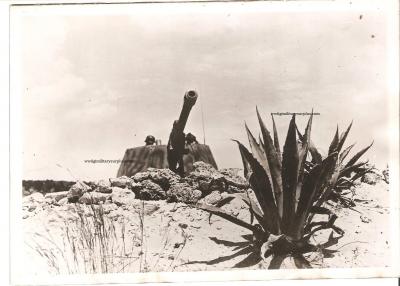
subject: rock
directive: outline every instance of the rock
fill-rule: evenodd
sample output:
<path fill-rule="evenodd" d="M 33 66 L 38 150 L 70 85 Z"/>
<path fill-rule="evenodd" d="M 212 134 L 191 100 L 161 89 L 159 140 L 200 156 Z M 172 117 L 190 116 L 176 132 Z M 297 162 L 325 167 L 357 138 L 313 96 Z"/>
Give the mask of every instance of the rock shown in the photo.
<path fill-rule="evenodd" d="M 375 185 L 378 181 L 382 180 L 382 176 L 374 172 L 371 172 L 366 174 L 361 178 L 361 182 L 363 182 L 371 185 Z"/>
<path fill-rule="evenodd" d="M 118 187 L 112 187 L 112 191 L 111 198 L 112 202 L 114 202 L 117 206 L 126 205 L 134 203 L 135 197 L 135 193 L 134 193 L 129 189 L 122 188 Z"/>
<path fill-rule="evenodd" d="M 45 199 L 42 193 L 36 192 L 32 194 L 23 198 L 23 204 L 41 204 L 45 202 Z"/>
<path fill-rule="evenodd" d="M 143 211 L 144 215 L 151 215 L 155 212 L 160 209 L 160 206 L 156 204 L 152 204 L 147 202 L 144 203 L 144 207 Z"/>
<path fill-rule="evenodd" d="M 228 186 L 227 192 L 230 193 L 242 192 L 249 188 L 249 185 L 246 179 L 241 175 L 239 174 L 243 171 L 242 170 L 238 168 L 229 168 L 225 169 L 221 169 L 220 172 L 224 177 Z"/>
<path fill-rule="evenodd" d="M 130 178 L 126 176 L 122 176 L 117 178 L 112 178 L 108 179 L 110 180 L 111 187 L 128 188 L 130 188 L 132 184 L 133 180 Z"/>
<path fill-rule="evenodd" d="M 202 191 L 203 195 L 204 196 L 214 191 L 233 193 L 243 192 L 250 186 L 247 182 L 243 177 L 239 175 L 240 169 L 223 169 L 220 171 L 216 170 L 213 166 L 200 161 L 193 163 L 194 170 L 186 177 L 184 179 L 187 183 Z"/>
<path fill-rule="evenodd" d="M 200 229 L 201 227 L 201 225 L 197 222 L 192 222 L 191 224 L 190 222 L 190 227 L 197 229 Z"/>
<path fill-rule="evenodd" d="M 45 196 L 45 203 L 48 205 L 56 204 L 57 202 L 52 198 L 47 197 L 47 199 Z"/>
<path fill-rule="evenodd" d="M 31 212 L 35 210 L 38 207 L 45 203 L 45 199 L 43 195 L 44 194 L 38 193 L 40 192 L 36 192 L 28 196 L 24 197 L 22 201 L 23 209 L 28 211 Z"/>
<path fill-rule="evenodd" d="M 111 194 L 107 194 L 98 192 L 87 192 L 80 197 L 78 201 L 79 203 L 91 205 L 89 204 L 98 204 L 101 202 L 103 202 L 104 203 L 107 199 L 111 197 Z"/>
<path fill-rule="evenodd" d="M 64 198 L 63 198 L 56 203 L 61 206 L 63 205 L 66 205 L 68 202 L 68 198 L 66 197 Z"/>
<path fill-rule="evenodd" d="M 189 226 L 185 223 L 179 223 L 178 226 L 184 229 L 185 229 Z"/>
<path fill-rule="evenodd" d="M 40 192 L 44 194 L 54 192 L 68 191 L 72 185 L 73 185 L 77 182 L 68 181 L 64 181 L 44 180 L 22 180 L 22 184 L 23 188 L 31 193 L 36 192 Z"/>
<path fill-rule="evenodd" d="M 137 173 L 133 176 L 131 178 L 136 182 L 140 182 L 146 180 L 150 178 L 150 176 L 149 172 L 145 171 L 146 172 L 141 172 Z"/>
<path fill-rule="evenodd" d="M 45 195 L 45 199 L 50 199 L 56 202 L 60 201 L 62 199 L 67 197 L 68 193 L 68 191 L 64 191 L 62 192 L 58 192 L 48 193 Z"/>
<path fill-rule="evenodd" d="M 171 186 L 167 192 L 168 201 L 171 202 L 195 203 L 201 198 L 202 194 L 202 192 L 198 190 L 193 188 L 193 187 L 186 183 L 176 183 Z"/>
<path fill-rule="evenodd" d="M 209 205 L 214 205 L 219 201 L 222 199 L 221 193 L 217 191 L 214 191 L 202 199 L 201 200 L 202 203 Z"/>
<path fill-rule="evenodd" d="M 89 191 L 90 191 L 90 189 L 85 183 L 78 181 L 77 181 L 69 190 L 67 194 L 68 201 L 71 202 L 75 202 L 85 193 Z"/>
<path fill-rule="evenodd" d="M 186 177 L 184 179 L 185 182 L 194 187 L 192 188 L 199 189 L 205 196 L 215 190 L 225 191 L 227 187 L 224 176 L 217 171 L 214 167 L 201 161 L 193 163 L 194 170 Z"/>
<path fill-rule="evenodd" d="M 150 180 L 145 180 L 141 182 L 142 189 L 140 189 L 138 193 L 137 191 L 138 197 L 139 199 L 148 200 L 161 200 L 166 198 L 166 196 L 165 192 L 159 185 L 155 183 Z"/>
<path fill-rule="evenodd" d="M 102 205 L 104 213 L 107 214 L 111 213 L 110 212 L 115 210 L 119 208 L 118 207 L 115 203 L 106 203 Z"/>
<path fill-rule="evenodd" d="M 363 223 L 370 223 L 371 221 L 371 219 L 366 216 L 361 215 L 360 218 Z"/>
<path fill-rule="evenodd" d="M 131 183 L 131 187 L 130 187 L 132 191 L 136 192 L 135 193 L 139 191 L 143 188 L 143 185 L 141 183 L 135 182 L 134 181 Z"/>
<path fill-rule="evenodd" d="M 149 168 L 148 171 L 150 174 L 150 178 L 151 180 L 159 185 L 165 190 L 169 189 L 169 187 L 173 184 L 177 183 L 181 180 L 180 176 L 175 173 L 169 169 L 157 169 Z"/>
<path fill-rule="evenodd" d="M 112 191 L 110 180 L 100 180 L 96 182 L 97 187 L 95 189 L 96 192 L 105 193 L 111 193 Z"/>
<path fill-rule="evenodd" d="M 43 203 L 44 201 L 44 197 L 42 193 L 36 192 L 30 195 L 23 198 L 23 203 L 39 203 Z"/>
<path fill-rule="evenodd" d="M 224 211 L 234 216 L 238 216 L 241 210 L 244 209 L 248 210 L 248 207 L 244 201 L 240 198 L 235 198 L 220 208 L 224 210 Z"/>
<path fill-rule="evenodd" d="M 155 183 L 159 185 L 164 191 L 168 190 L 171 185 L 175 183 L 177 183 L 181 180 L 180 176 L 179 176 L 169 169 L 162 169 L 148 168 L 147 171 L 139 173 L 136 174 L 132 177 L 135 182 L 142 182 L 146 180 L 150 180 Z"/>
<path fill-rule="evenodd" d="M 91 191 L 95 191 L 97 188 L 97 183 L 93 181 L 84 181 L 83 183 L 87 185 L 89 188 L 88 192 L 89 190 L 89 192 Z"/>

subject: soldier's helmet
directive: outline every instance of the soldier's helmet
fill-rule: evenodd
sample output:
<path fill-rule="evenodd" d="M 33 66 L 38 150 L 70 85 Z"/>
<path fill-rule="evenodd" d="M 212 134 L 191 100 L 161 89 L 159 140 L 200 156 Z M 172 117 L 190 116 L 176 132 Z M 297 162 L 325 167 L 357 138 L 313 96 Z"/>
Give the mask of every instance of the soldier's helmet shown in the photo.
<path fill-rule="evenodd" d="M 145 141 L 146 145 L 153 145 L 155 142 L 155 137 L 151 135 L 148 135 L 145 140 L 144 143 Z"/>
<path fill-rule="evenodd" d="M 186 139 L 187 144 L 198 143 L 196 139 L 196 135 L 195 137 L 192 133 L 189 133 L 187 134 L 185 139 Z"/>

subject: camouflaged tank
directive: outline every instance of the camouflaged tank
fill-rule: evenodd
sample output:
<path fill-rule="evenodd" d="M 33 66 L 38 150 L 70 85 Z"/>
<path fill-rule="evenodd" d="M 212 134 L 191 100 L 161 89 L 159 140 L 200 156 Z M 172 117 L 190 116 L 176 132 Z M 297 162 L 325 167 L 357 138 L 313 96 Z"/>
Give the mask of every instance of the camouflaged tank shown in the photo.
<path fill-rule="evenodd" d="M 138 147 L 127 149 L 125 153 L 117 174 L 118 177 L 123 176 L 132 176 L 139 172 L 145 171 L 149 168 L 169 168 L 182 176 L 193 170 L 193 162 L 202 161 L 211 165 L 217 169 L 217 165 L 212 154 L 210 147 L 207 145 L 198 143 L 195 136 L 190 133 L 186 135 L 183 133 L 189 114 L 197 99 L 198 95 L 194 90 L 186 92 L 179 119 L 174 121 L 173 127 L 169 138 L 168 145 L 162 145 L 157 142 L 154 137 L 150 135 L 145 138 L 146 145 Z"/>

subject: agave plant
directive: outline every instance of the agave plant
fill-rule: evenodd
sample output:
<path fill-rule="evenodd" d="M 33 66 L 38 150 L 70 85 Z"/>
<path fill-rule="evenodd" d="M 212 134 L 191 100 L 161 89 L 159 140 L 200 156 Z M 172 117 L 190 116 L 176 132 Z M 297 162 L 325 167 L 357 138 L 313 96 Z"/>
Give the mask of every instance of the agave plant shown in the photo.
<path fill-rule="evenodd" d="M 311 112 L 307 125 L 303 134 L 298 133 L 294 113 L 291 119 L 282 153 L 280 148 L 277 131 L 273 116 L 273 138 L 264 123 L 257 109 L 258 120 L 261 130 L 261 135 L 258 142 L 245 124 L 251 152 L 239 141 L 234 140 L 238 145 L 244 167 L 244 174 L 254 192 L 256 199 L 251 199 L 249 195 L 241 194 L 241 198 L 248 205 L 251 216 L 250 223 L 242 220 L 227 213 L 218 207 L 199 204 L 196 206 L 214 215 L 219 216 L 251 231 L 252 235 L 245 236 L 248 243 L 242 244 L 243 248 L 237 254 L 249 254 L 246 258 L 235 266 L 239 267 L 252 265 L 264 260 L 269 262 L 269 268 L 279 268 L 284 258 L 290 255 L 294 260 L 296 267 L 301 268 L 311 267 L 302 254 L 315 251 L 329 252 L 328 247 L 334 245 L 345 232 L 333 224 L 338 217 L 323 205 L 330 194 L 338 176 L 337 166 L 340 159 L 339 153 L 348 132 L 341 137 L 335 136 L 330 146 L 328 156 L 323 159 L 312 144 L 310 139 L 313 116 Z M 315 245 L 310 242 L 310 238 L 318 231 L 324 229 L 332 229 L 328 240 L 324 243 Z M 314 220 L 314 214 L 321 214 L 329 216 L 326 221 L 318 221 Z M 310 152 L 313 158 L 312 162 L 307 162 L 307 156 Z M 339 235 L 334 237 L 334 231 Z M 232 244 L 225 241 L 226 245 Z M 222 201 L 219 206 L 223 205 Z"/>
<path fill-rule="evenodd" d="M 338 127 L 328 151 L 328 156 L 334 152 L 338 152 L 339 154 L 333 177 L 332 175 L 331 187 L 326 194 L 328 200 L 330 200 L 341 203 L 344 206 L 351 207 L 355 206 L 353 201 L 345 196 L 346 195 L 345 190 L 348 190 L 356 185 L 356 180 L 361 178 L 366 174 L 373 171 L 373 167 L 368 166 L 368 161 L 358 162 L 361 157 L 370 149 L 373 144 L 373 142 L 368 146 L 358 152 L 345 163 L 345 160 L 354 146 L 355 144 L 350 145 L 342 151 L 341 150 L 352 126 L 352 121 L 347 129 L 339 136 L 339 131 Z M 312 159 L 307 164 L 306 168 L 312 168 L 312 166 L 322 163 L 322 156 L 312 142 L 310 142 L 309 153 Z M 303 139 L 302 135 L 296 126 L 298 136 L 301 142 Z"/>

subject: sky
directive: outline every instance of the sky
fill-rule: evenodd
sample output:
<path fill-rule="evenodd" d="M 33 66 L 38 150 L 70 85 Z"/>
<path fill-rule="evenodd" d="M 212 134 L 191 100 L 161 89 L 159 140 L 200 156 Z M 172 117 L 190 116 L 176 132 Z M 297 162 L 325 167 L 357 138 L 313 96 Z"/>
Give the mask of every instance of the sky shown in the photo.
<path fill-rule="evenodd" d="M 363 148 L 374 140 L 374 144 L 365 157 L 381 168 L 385 167 L 389 156 L 388 104 L 385 15 L 380 11 L 275 11 L 255 8 L 254 3 L 225 5 L 222 9 L 214 4 L 176 5 L 162 4 L 125 6 L 119 13 L 108 13 L 106 9 L 99 13 L 92 13 L 93 7 L 72 11 L 55 7 L 56 13 L 42 13 L 45 8 L 37 7 L 16 15 L 14 19 L 18 24 L 12 32 L 18 40 L 14 52 L 18 62 L 13 66 L 17 71 L 22 100 L 23 179 L 97 179 L 117 176 L 118 164 L 92 164 L 83 162 L 89 159 L 121 160 L 126 149 L 143 145 L 145 136 L 151 134 L 166 144 L 173 120 L 178 118 L 184 94 L 189 89 L 197 90 L 199 98 L 189 117 L 185 130 L 195 134 L 200 142 L 204 140 L 202 123 L 204 119 L 205 141 L 210 146 L 219 168 L 242 167 L 238 147 L 230 139 L 237 139 L 247 144 L 244 122 L 258 137 L 259 129 L 255 110 L 257 105 L 268 127 L 272 128 L 270 112 L 318 112 L 313 123 L 311 138 L 323 154 L 326 151 L 338 125 L 342 132 L 353 119 L 353 125 L 346 146 L 356 142 L 355 151 Z M 282 146 L 285 138 L 290 116 L 275 116 Z M 297 116 L 299 127 L 304 129 L 307 116 Z"/>

